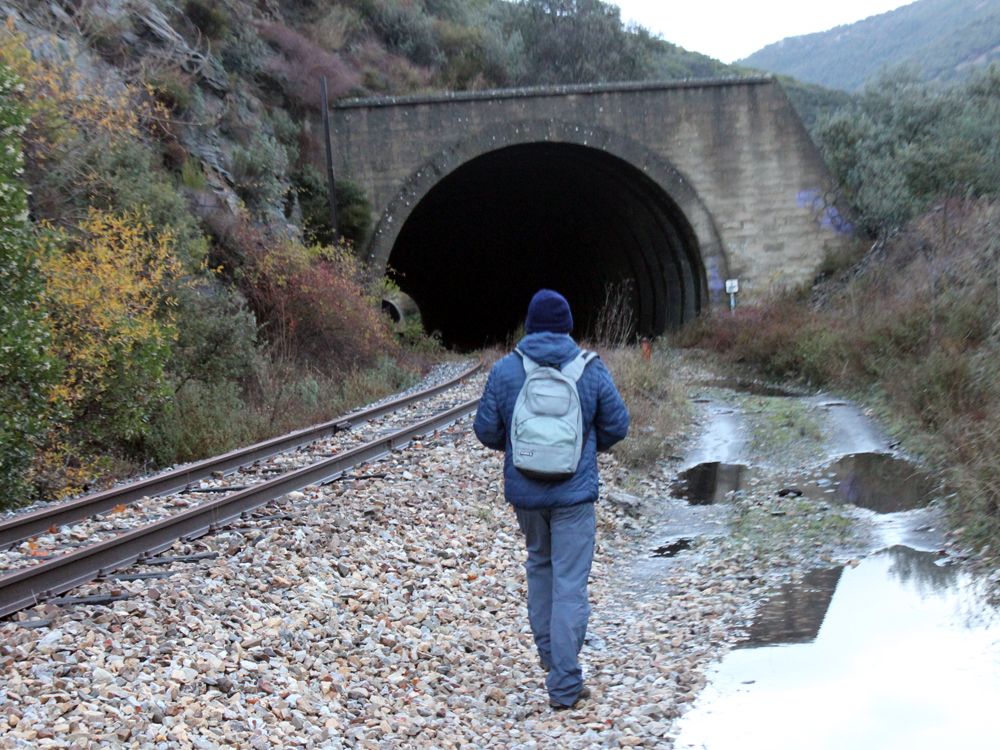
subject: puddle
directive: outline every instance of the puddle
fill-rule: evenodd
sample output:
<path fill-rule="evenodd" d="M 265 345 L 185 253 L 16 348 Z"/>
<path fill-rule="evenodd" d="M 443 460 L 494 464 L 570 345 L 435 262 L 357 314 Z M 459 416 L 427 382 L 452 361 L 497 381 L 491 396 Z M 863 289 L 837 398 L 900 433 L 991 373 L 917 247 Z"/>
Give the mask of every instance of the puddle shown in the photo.
<path fill-rule="evenodd" d="M 843 569 L 839 567 L 812 571 L 799 583 L 786 585 L 761 608 L 750 628 L 748 638 L 737 645 L 737 649 L 774 644 L 808 643 L 816 638 L 840 579 Z"/>
<path fill-rule="evenodd" d="M 698 386 L 723 389 L 754 396 L 797 398 L 807 395 L 778 386 L 774 386 L 759 382 L 736 379 L 708 379 L 695 382 Z"/>
<path fill-rule="evenodd" d="M 782 387 L 769 385 L 760 382 L 736 379 L 710 379 L 698 381 L 696 385 L 704 387 L 720 388 L 755 396 L 774 397 L 797 398 L 807 395 L 803 393 L 793 391 Z"/>
<path fill-rule="evenodd" d="M 652 551 L 652 557 L 674 557 L 680 552 L 691 548 L 693 540 L 690 538 L 681 538 L 663 545 Z"/>
<path fill-rule="evenodd" d="M 749 470 L 747 466 L 740 464 L 729 464 L 716 461 L 699 464 L 679 474 L 677 481 L 672 486 L 672 493 L 692 505 L 709 505 L 724 501 L 728 493 L 743 489 Z"/>
<path fill-rule="evenodd" d="M 763 607 L 746 643 L 723 658 L 692 710 L 681 720 L 675 748 L 718 750 L 858 750 L 968 748 L 997 747 L 996 707 L 1000 704 L 1000 612 L 986 604 L 982 583 L 963 570 L 938 565 L 938 555 L 897 546 L 869 557 L 853 567 L 816 571 L 798 584 L 786 587 Z"/>
<path fill-rule="evenodd" d="M 883 453 L 860 453 L 846 456 L 799 482 L 786 483 L 782 490 L 792 494 L 799 490 L 813 499 L 852 504 L 879 513 L 892 513 L 925 507 L 935 495 L 935 484 L 931 477 L 908 461 Z"/>

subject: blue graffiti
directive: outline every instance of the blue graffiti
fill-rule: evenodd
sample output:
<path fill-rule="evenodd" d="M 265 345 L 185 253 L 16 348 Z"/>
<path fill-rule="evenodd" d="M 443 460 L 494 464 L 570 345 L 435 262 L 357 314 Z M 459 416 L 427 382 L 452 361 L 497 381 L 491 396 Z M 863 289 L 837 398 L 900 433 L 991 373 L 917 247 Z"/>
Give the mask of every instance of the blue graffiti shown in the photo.
<path fill-rule="evenodd" d="M 811 209 L 822 227 L 841 234 L 848 235 L 854 232 L 855 226 L 848 218 L 842 215 L 835 205 L 828 203 L 824 193 L 816 188 L 798 191 L 796 202 L 798 207 Z"/>
<path fill-rule="evenodd" d="M 797 206 L 800 208 L 810 208 L 815 211 L 823 205 L 823 197 L 821 192 L 816 189 L 800 190 L 797 195 Z"/>
<path fill-rule="evenodd" d="M 722 292 L 725 286 L 725 282 L 720 272 L 718 259 L 714 258 L 709 258 L 706 264 L 707 280 L 708 289 L 712 292 Z"/>
<path fill-rule="evenodd" d="M 827 206 L 820 221 L 822 227 L 832 230 L 841 234 L 853 234 L 855 228 L 854 224 L 841 214 L 835 206 Z"/>

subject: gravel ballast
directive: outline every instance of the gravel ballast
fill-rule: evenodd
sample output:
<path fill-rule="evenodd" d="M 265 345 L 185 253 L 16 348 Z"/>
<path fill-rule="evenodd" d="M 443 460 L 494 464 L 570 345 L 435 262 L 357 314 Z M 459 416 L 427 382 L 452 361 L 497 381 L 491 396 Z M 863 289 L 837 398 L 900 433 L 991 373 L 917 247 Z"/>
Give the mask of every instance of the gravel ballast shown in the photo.
<path fill-rule="evenodd" d="M 703 534 L 675 558 L 649 559 L 668 521 L 690 510 L 668 495 L 676 464 L 665 463 L 641 476 L 628 472 L 610 456 L 601 456 L 604 498 L 598 505 L 598 547 L 593 568 L 591 625 L 581 658 L 593 698 L 572 711 L 551 712 L 526 619 L 522 543 L 513 514 L 502 498 L 501 456 L 478 445 L 466 421 L 333 484 L 292 494 L 239 526 L 171 549 L 170 555 L 216 552 L 218 557 L 169 565 L 170 577 L 92 583 L 73 594 L 128 594 L 128 598 L 101 606 L 39 606 L 12 619 L 0 623 L 0 741 L 3 747 L 506 748 L 671 747 L 674 723 L 704 683 L 704 669 L 739 637 L 766 591 L 818 561 L 840 555 L 852 521 L 838 515 L 835 536 L 823 532 L 831 511 L 777 498 L 765 471 L 735 505 L 743 527 L 754 529 L 766 521 L 764 541 L 751 535 Z M 730 509 L 713 508 L 713 523 L 724 526 Z M 799 545 L 782 545 L 782 533 Z"/>

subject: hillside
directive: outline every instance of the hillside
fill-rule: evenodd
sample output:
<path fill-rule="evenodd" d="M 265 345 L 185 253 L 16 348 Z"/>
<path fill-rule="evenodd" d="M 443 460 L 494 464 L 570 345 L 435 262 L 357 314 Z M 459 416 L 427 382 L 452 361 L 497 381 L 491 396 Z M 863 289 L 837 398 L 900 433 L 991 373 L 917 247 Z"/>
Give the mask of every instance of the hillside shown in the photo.
<path fill-rule="evenodd" d="M 739 61 L 740 65 L 790 76 L 800 80 L 846 91 L 856 91 L 885 67 L 914 66 L 925 80 L 955 81 L 963 79 L 972 71 L 1000 59 L 1000 0 L 919 0 L 896 10 L 823 32 L 785 39 L 770 45 Z"/>

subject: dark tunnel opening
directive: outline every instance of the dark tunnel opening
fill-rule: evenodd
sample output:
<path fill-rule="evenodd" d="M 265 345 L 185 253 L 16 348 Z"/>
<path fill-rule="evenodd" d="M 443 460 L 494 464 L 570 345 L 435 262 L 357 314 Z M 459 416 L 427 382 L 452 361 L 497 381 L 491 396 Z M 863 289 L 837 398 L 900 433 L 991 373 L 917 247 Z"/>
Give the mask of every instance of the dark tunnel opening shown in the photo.
<path fill-rule="evenodd" d="M 704 301 L 704 273 L 693 231 L 678 207 L 660 187 L 634 166 L 602 151 L 572 144 L 535 143 L 499 149 L 469 161 L 441 180 L 416 206 L 400 232 L 390 256 L 388 274 L 417 302 L 426 330 L 439 331 L 446 345 L 464 350 L 506 341 L 523 321 L 530 298 L 540 287 L 552 288 L 567 296 L 574 314 L 576 338 L 587 338 L 596 332 L 609 290 L 631 314 L 636 335 L 654 337 L 696 316 Z"/>

